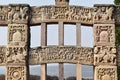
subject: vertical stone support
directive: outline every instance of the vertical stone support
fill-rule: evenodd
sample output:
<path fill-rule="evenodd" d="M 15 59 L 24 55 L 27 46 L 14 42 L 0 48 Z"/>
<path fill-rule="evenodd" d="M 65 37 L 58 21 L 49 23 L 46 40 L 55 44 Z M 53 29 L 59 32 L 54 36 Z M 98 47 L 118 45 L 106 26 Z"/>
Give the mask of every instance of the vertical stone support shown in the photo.
<path fill-rule="evenodd" d="M 41 46 L 47 46 L 47 24 L 45 23 L 41 23 Z M 46 80 L 47 76 L 47 64 L 41 64 L 41 80 Z"/>
<path fill-rule="evenodd" d="M 17 4 L 15 5 L 11 4 L 10 6 L 9 4 L 8 11 L 8 43 L 7 50 L 6 54 L 7 58 L 6 64 L 7 62 L 7 67 L 6 67 L 7 69 L 6 80 L 29 80 L 29 65 L 28 60 L 29 60 L 28 56 L 29 58 L 29 52 L 28 54 L 30 45 L 29 39 L 30 41 L 29 37 L 30 36 L 29 21 L 29 12 L 30 14 L 29 9 L 30 11 L 29 6 L 30 5 L 24 4 Z"/>
<path fill-rule="evenodd" d="M 94 53 L 94 63 L 95 67 L 94 71 L 95 69 L 94 79 L 97 80 L 117 80 L 117 73 L 116 58 L 116 54 L 115 39 L 115 24 L 110 23 L 108 24 L 94 24 L 93 29 L 94 27 L 94 42 L 95 40 L 94 44 L 95 42 Z"/>
<path fill-rule="evenodd" d="M 64 23 L 63 22 L 59 22 L 59 46 L 64 46 Z M 64 80 L 64 64 L 63 63 L 59 63 L 59 80 Z"/>
<path fill-rule="evenodd" d="M 76 44 L 77 46 L 81 46 L 81 23 L 76 23 Z M 82 65 L 78 63 L 76 65 L 76 80 L 82 80 Z"/>

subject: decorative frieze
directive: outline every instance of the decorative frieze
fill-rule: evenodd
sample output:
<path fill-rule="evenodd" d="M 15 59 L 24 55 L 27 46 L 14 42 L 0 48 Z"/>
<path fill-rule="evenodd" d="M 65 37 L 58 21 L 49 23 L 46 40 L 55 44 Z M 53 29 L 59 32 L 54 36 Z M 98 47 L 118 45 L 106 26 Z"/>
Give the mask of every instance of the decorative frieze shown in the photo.
<path fill-rule="evenodd" d="M 115 25 L 113 24 L 94 24 L 94 45 L 99 46 L 115 46 Z"/>
<path fill-rule="evenodd" d="M 93 49 L 91 48 L 75 47 L 71 46 L 66 47 L 52 46 L 46 46 L 48 47 L 43 47 L 33 48 L 30 50 L 29 63 L 32 65 L 44 63 L 57 63 L 61 62 L 72 63 L 79 63 L 84 64 L 93 65 Z"/>
<path fill-rule="evenodd" d="M 51 22 L 51 21 L 55 22 L 60 20 L 61 22 L 61 20 L 65 22 L 79 22 L 87 24 L 92 24 L 93 22 L 93 15 L 92 17 L 93 13 L 93 8 L 89 8 L 77 6 L 44 6 L 42 7 L 32 7 L 32 12 L 31 10 L 32 14 L 31 13 L 32 17 L 31 22 L 33 24 L 36 24 L 44 21 L 47 22 Z"/>
<path fill-rule="evenodd" d="M 27 46 L 28 36 L 28 26 L 25 24 L 8 24 L 8 42 L 9 46 L 15 46 L 13 47 L 18 46 L 23 46 L 23 48 L 26 44 Z"/>
<path fill-rule="evenodd" d="M 8 8 L 8 22 L 11 23 L 28 23 L 30 11 L 29 12 L 30 8 L 29 10 L 29 5 L 25 4 L 21 4 L 17 5 L 18 4 L 14 5 L 16 4 L 10 4 Z"/>
<path fill-rule="evenodd" d="M 95 67 L 95 80 L 118 80 L 117 77 L 117 67 L 115 66 L 97 66 L 99 67 Z"/>
<path fill-rule="evenodd" d="M 116 53 L 116 47 L 106 46 L 96 46 L 94 49 L 94 65 L 116 65 L 116 57 L 117 59 L 116 55 L 117 51 Z"/>

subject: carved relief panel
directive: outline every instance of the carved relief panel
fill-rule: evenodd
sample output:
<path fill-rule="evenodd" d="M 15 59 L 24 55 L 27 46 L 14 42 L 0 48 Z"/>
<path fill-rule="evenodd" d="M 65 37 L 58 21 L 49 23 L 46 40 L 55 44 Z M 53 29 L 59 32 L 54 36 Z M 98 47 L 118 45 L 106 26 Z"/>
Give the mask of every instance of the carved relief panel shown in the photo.
<path fill-rule="evenodd" d="M 94 10 L 94 23 L 114 23 L 115 20 L 113 16 L 114 12 L 114 8 L 113 5 L 95 5 Z"/>
<path fill-rule="evenodd" d="M 32 14 L 31 13 L 32 17 L 31 23 L 33 24 L 38 23 L 42 21 L 48 22 L 55 21 L 59 21 L 61 20 L 67 22 L 79 22 L 89 24 L 93 23 L 93 15 L 92 17 L 93 13 L 93 8 L 89 8 L 76 6 L 45 6 L 41 7 L 32 7 L 32 12 L 31 10 Z"/>
<path fill-rule="evenodd" d="M 6 54 L 5 56 L 6 52 L 6 47 L 4 46 L 0 46 L 0 64 L 1 66 L 5 65 L 6 61 Z"/>
<path fill-rule="evenodd" d="M 116 47 L 106 46 L 98 46 L 94 48 L 94 65 L 116 65 L 116 55 L 117 51 L 116 53 Z"/>
<path fill-rule="evenodd" d="M 47 47 L 41 47 L 33 49 L 30 50 L 30 54 L 29 59 L 30 59 L 29 61 L 31 65 L 34 64 L 49 63 L 56 63 L 63 62 L 70 63 L 68 62 L 73 63 L 79 63 L 84 64 L 93 65 L 93 49 L 91 48 L 73 47 L 72 46 L 64 47 L 51 46 Z"/>
<path fill-rule="evenodd" d="M 94 24 L 94 44 L 97 46 L 114 46 L 115 44 L 115 25 L 113 24 Z"/>
<path fill-rule="evenodd" d="M 117 77 L 117 67 L 115 66 L 97 66 L 99 67 L 95 67 L 95 80 L 118 80 Z"/>
<path fill-rule="evenodd" d="M 18 5 L 10 4 L 8 8 L 8 22 L 11 23 L 28 23 L 30 11 L 29 10 L 29 5 L 24 4 Z"/>
<path fill-rule="evenodd" d="M 25 47 L 8 47 L 6 53 L 7 61 L 5 62 L 15 64 L 17 63 L 18 65 L 18 63 L 21 64 L 26 62 L 27 52 L 27 48 Z"/>
<path fill-rule="evenodd" d="M 8 42 L 9 46 L 23 46 L 27 45 L 28 37 L 28 29 L 27 25 L 23 24 L 8 24 L 9 29 L 8 30 Z"/>
<path fill-rule="evenodd" d="M 26 67 L 22 66 L 21 67 L 19 66 L 20 67 L 16 66 L 12 67 L 14 66 L 7 66 L 7 80 L 27 80 L 26 77 L 28 77 L 24 75 L 26 75 Z"/>
<path fill-rule="evenodd" d="M 3 24 L 1 25 L 7 24 L 8 17 L 7 12 L 8 14 L 8 6 L 0 6 L 0 24 Z"/>

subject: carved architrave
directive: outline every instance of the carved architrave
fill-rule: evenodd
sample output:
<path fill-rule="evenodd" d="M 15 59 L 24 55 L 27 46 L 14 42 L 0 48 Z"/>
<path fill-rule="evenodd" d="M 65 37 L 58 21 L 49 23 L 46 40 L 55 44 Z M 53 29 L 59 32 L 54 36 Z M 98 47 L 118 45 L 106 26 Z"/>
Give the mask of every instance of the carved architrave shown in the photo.
<path fill-rule="evenodd" d="M 116 53 L 116 47 L 108 46 L 98 46 L 94 48 L 94 65 L 116 65 L 116 57 L 117 59 L 116 55 L 117 51 Z"/>
<path fill-rule="evenodd" d="M 8 24 L 8 42 L 9 46 L 15 46 L 13 47 L 18 46 L 23 46 L 27 45 L 28 39 L 28 26 L 25 24 Z"/>
<path fill-rule="evenodd" d="M 8 17 L 7 12 L 8 14 L 8 6 L 0 6 L 0 25 L 6 25 L 7 23 Z"/>
<path fill-rule="evenodd" d="M 27 80 L 26 71 L 26 67 L 24 66 L 7 66 L 7 78 L 6 76 L 7 80 Z"/>
<path fill-rule="evenodd" d="M 91 48 L 75 47 L 71 46 L 66 47 L 68 46 L 65 47 L 53 46 L 46 46 L 48 47 L 43 47 L 33 48 L 30 50 L 29 63 L 31 65 L 39 64 L 44 63 L 57 63 L 61 62 L 68 63 L 79 63 L 84 64 L 93 65 L 93 49 Z"/>
<path fill-rule="evenodd" d="M 31 10 L 32 14 L 31 12 L 32 19 L 31 17 L 31 24 L 37 24 L 41 22 L 54 22 L 58 21 L 71 22 L 81 22 L 81 23 L 90 25 L 93 24 L 93 15 L 92 17 L 93 13 L 93 8 L 89 8 L 77 6 L 44 6 L 42 7 L 32 7 Z"/>
<path fill-rule="evenodd" d="M 6 47 L 4 46 L 0 46 L 0 66 L 1 66 L 5 65 L 6 61 L 6 54 L 5 56 L 6 52 Z"/>
<path fill-rule="evenodd" d="M 25 4 L 20 4 L 16 5 L 14 4 L 10 4 L 8 8 L 8 22 L 11 23 L 28 23 L 30 11 L 29 10 L 29 5 Z"/>
<path fill-rule="evenodd" d="M 94 45 L 99 46 L 115 46 L 115 25 L 113 24 L 94 24 Z"/>
<path fill-rule="evenodd" d="M 26 63 L 27 53 L 27 48 L 25 47 L 8 47 L 6 53 L 7 61 L 6 59 L 7 64 L 25 64 Z"/>
<path fill-rule="evenodd" d="M 115 23 L 115 20 L 113 16 L 114 12 L 114 6 L 112 5 L 95 5 L 94 10 L 94 16 L 93 14 L 94 18 L 94 23 Z"/>
<path fill-rule="evenodd" d="M 95 80 L 118 80 L 117 77 L 117 66 L 97 66 L 99 67 L 95 67 Z"/>

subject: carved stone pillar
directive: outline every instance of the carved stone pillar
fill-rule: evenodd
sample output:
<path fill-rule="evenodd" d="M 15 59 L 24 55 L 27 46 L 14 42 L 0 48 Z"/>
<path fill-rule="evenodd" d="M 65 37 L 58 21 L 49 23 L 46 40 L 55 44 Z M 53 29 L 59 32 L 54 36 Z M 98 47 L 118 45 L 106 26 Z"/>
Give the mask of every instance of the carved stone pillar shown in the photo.
<path fill-rule="evenodd" d="M 47 24 L 45 23 L 41 23 L 41 46 L 47 46 Z M 41 80 L 46 80 L 47 76 L 47 64 L 41 64 Z"/>
<path fill-rule="evenodd" d="M 59 22 L 59 46 L 64 46 L 64 23 L 63 22 Z M 59 63 L 59 80 L 64 80 L 64 63 Z"/>
<path fill-rule="evenodd" d="M 29 40 L 30 36 L 29 38 L 30 34 L 29 25 L 29 5 L 23 4 L 15 4 L 17 5 L 10 4 L 8 8 L 8 44 L 6 54 L 7 60 L 6 65 L 7 63 L 7 69 L 6 80 L 29 80 L 29 68 L 28 59 L 29 53 L 28 55 L 30 43 Z"/>
<path fill-rule="evenodd" d="M 77 46 L 81 46 L 81 23 L 76 23 L 76 44 Z M 82 80 L 82 65 L 78 63 L 76 65 L 76 80 Z"/>
<path fill-rule="evenodd" d="M 117 72 L 116 59 L 116 55 L 115 38 L 115 22 L 113 17 L 114 7 L 113 5 L 95 5 L 94 12 L 94 27 L 93 25 L 94 33 L 94 61 L 95 68 L 94 71 L 95 69 L 94 79 L 97 80 L 117 80 Z"/>

